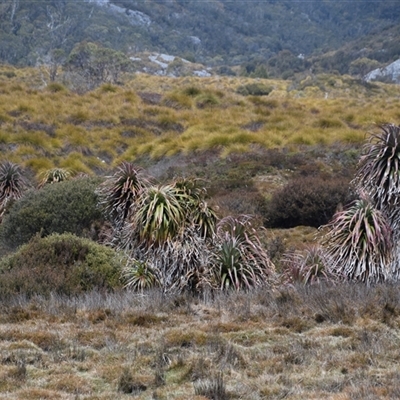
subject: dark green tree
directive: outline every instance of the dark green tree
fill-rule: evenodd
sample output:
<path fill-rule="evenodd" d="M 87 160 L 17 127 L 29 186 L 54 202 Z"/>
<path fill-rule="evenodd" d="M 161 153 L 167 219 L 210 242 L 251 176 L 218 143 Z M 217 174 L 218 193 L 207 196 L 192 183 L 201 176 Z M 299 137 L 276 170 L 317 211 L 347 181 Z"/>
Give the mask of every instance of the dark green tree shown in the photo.
<path fill-rule="evenodd" d="M 128 72 L 131 67 L 131 61 L 126 55 L 121 52 L 89 42 L 81 42 L 74 47 L 69 56 L 65 65 L 68 71 L 75 73 L 82 78 L 88 89 L 92 89 L 105 82 L 118 83 L 120 77 L 123 72 Z"/>
<path fill-rule="evenodd" d="M 21 198 L 14 202 L 8 213 L 6 214 L 0 227 L 0 239 L 1 243 L 12 250 L 27 242 L 38 233 L 42 236 L 47 236 L 53 233 L 60 233 L 69 232 L 77 235 L 90 237 L 95 239 L 103 221 L 102 215 L 97 206 L 98 200 L 95 190 L 99 183 L 99 178 L 78 178 L 73 180 L 59 182 L 52 185 L 45 185 L 42 189 L 29 191 Z"/>

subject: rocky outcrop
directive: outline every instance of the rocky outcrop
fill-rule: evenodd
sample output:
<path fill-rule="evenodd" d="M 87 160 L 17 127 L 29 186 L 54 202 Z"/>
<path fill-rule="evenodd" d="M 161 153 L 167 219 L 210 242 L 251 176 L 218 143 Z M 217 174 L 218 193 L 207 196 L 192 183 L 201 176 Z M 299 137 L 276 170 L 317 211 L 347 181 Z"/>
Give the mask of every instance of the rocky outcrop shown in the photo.
<path fill-rule="evenodd" d="M 183 58 L 167 54 L 152 52 L 154 53 L 136 53 L 135 56 L 130 57 L 130 59 L 134 64 L 135 72 L 143 72 L 154 75 L 175 77 L 184 76 L 189 76 L 208 77 L 212 76 L 211 68 L 207 68 L 203 65 L 198 63 L 193 63 Z"/>
<path fill-rule="evenodd" d="M 364 76 L 364 81 L 382 80 L 386 82 L 390 82 L 400 84 L 400 59 L 385 67 L 376 69 L 370 72 Z"/>
<path fill-rule="evenodd" d="M 109 0 L 84 0 L 90 3 L 95 3 L 100 6 L 105 7 L 111 12 L 122 14 L 126 15 L 132 25 L 143 26 L 147 26 L 151 24 L 151 18 L 147 15 L 139 11 L 132 10 L 121 7 L 118 6 L 109 2 Z"/>

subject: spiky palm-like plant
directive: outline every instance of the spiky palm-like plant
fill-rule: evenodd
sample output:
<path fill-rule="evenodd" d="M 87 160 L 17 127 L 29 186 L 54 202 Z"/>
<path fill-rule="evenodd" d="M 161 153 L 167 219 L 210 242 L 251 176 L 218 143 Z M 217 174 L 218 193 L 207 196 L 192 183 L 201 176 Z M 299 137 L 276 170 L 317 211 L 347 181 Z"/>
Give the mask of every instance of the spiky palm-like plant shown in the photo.
<path fill-rule="evenodd" d="M 369 284 L 383 281 L 387 279 L 389 274 L 389 267 L 393 257 L 393 251 L 394 245 L 391 226 L 386 216 L 379 210 L 375 208 L 368 198 L 364 197 L 356 201 L 348 208 L 335 214 L 332 221 L 327 226 L 328 230 L 322 241 L 327 250 L 327 254 L 333 272 L 350 280 L 358 280 Z"/>
<path fill-rule="evenodd" d="M 206 281 L 203 277 L 209 257 L 209 243 L 215 231 L 215 213 L 202 201 L 203 191 L 192 186 L 192 182 L 182 180 L 165 185 L 147 187 L 141 194 L 135 203 L 134 210 L 129 223 L 124 226 L 120 239 L 120 246 L 126 250 L 130 256 L 138 260 L 145 261 L 159 276 L 163 288 L 168 291 L 179 291 L 190 288 L 196 290 Z"/>
<path fill-rule="evenodd" d="M 360 160 L 359 167 L 354 182 L 359 191 L 365 191 L 369 196 L 376 207 L 387 215 L 395 232 L 400 228 L 400 127 L 392 124 L 385 124 L 380 126 L 381 132 L 372 135 L 369 141 L 364 147 L 364 153 Z"/>
<path fill-rule="evenodd" d="M 207 238 L 212 238 L 215 233 L 217 220 L 217 216 L 215 212 L 208 204 L 205 200 L 206 194 L 206 188 L 199 186 L 199 180 L 192 178 L 181 178 L 174 183 L 179 193 L 180 191 L 184 196 L 183 200 L 186 204 L 187 214 L 187 224 L 189 225 L 194 224 L 198 229 L 202 237 Z"/>
<path fill-rule="evenodd" d="M 162 285 L 165 291 L 170 291 L 179 292 L 186 290 L 197 291 L 208 284 L 208 269 L 210 254 L 208 243 L 204 238 L 200 237 L 197 230 L 192 227 L 188 227 L 178 235 L 158 245 L 152 245 L 144 249 L 144 257 L 159 274 Z"/>
<path fill-rule="evenodd" d="M 130 260 L 128 264 L 124 269 L 122 275 L 125 282 L 125 287 L 131 289 L 135 291 L 139 291 L 143 292 L 144 290 L 159 286 L 160 282 L 157 271 L 150 267 L 148 263 L 136 260 Z"/>
<path fill-rule="evenodd" d="M 204 198 L 205 192 L 205 188 L 200 186 L 199 185 L 199 179 L 195 178 L 179 178 L 175 180 L 174 184 L 177 189 L 181 192 L 187 194 L 185 195 L 189 196 L 192 201 L 196 200 L 200 201 Z"/>
<path fill-rule="evenodd" d="M 262 246 L 256 231 L 253 227 L 249 216 L 241 216 L 237 218 L 231 217 L 227 217 L 221 220 L 217 227 L 217 244 L 214 256 L 214 269 L 216 281 L 221 289 L 227 289 L 232 288 L 238 290 L 245 288 L 248 289 L 255 286 L 260 286 L 266 284 L 271 278 L 274 272 L 274 267 L 266 251 Z"/>
<path fill-rule="evenodd" d="M 153 243 L 160 244 L 176 236 L 184 227 L 186 220 L 186 204 L 185 200 L 187 196 L 176 188 L 172 183 L 167 185 L 154 186 L 147 189 L 138 200 L 136 209 L 132 219 L 133 226 L 139 234 L 140 240 L 150 244 Z"/>
<path fill-rule="evenodd" d="M 329 269 L 329 260 L 322 246 L 316 245 L 311 245 L 301 250 L 296 250 L 285 254 L 282 261 L 283 267 L 283 273 L 282 275 L 284 283 L 292 285 L 299 284 L 305 285 L 323 281 L 333 282 L 338 276 Z"/>
<path fill-rule="evenodd" d="M 5 160 L 0 166 L 0 222 L 8 204 L 12 200 L 16 200 L 22 197 L 24 191 L 27 187 L 27 182 L 24 177 L 21 170 L 20 166 Z"/>
<path fill-rule="evenodd" d="M 400 280 L 400 127 L 393 124 L 383 124 L 379 133 L 372 135 L 369 141 L 364 147 L 364 153 L 360 161 L 358 170 L 354 182 L 359 191 L 365 191 L 369 196 L 375 207 L 384 213 L 387 217 L 392 229 L 394 246 L 393 251 L 393 260 L 390 266 L 389 278 L 396 281 Z"/>
<path fill-rule="evenodd" d="M 142 169 L 128 162 L 123 162 L 117 169 L 117 171 L 104 182 L 100 187 L 98 191 L 100 199 L 100 204 L 103 208 L 105 213 L 110 219 L 113 225 L 118 229 L 122 228 L 129 216 L 136 201 L 145 188 L 149 186 L 150 182 L 148 178 L 144 174 Z"/>
<path fill-rule="evenodd" d="M 51 184 L 67 180 L 71 177 L 71 171 L 67 169 L 61 168 L 53 168 L 43 173 L 39 184 L 39 188 L 41 188 L 45 185 L 47 184 Z"/>
<path fill-rule="evenodd" d="M 193 205 L 194 206 L 191 211 L 190 217 L 192 221 L 198 229 L 200 234 L 204 238 L 213 238 L 215 234 L 216 230 L 217 220 L 217 214 L 205 201 L 201 201 Z"/>
<path fill-rule="evenodd" d="M 154 273 L 157 278 L 157 282 L 162 286 L 165 291 L 181 292 L 188 289 L 196 291 L 200 289 L 208 284 L 208 276 L 206 272 L 210 257 L 209 241 L 199 235 L 198 230 L 194 227 L 186 227 L 182 229 L 176 234 L 162 241 L 152 241 L 140 240 L 139 235 L 135 234 L 130 226 L 126 225 L 123 233 L 125 234 L 121 240 L 121 245 L 131 258 L 146 265 L 148 269 Z M 137 286 L 138 280 L 138 270 L 128 267 L 125 272 L 124 277 L 128 282 L 133 281 Z"/>

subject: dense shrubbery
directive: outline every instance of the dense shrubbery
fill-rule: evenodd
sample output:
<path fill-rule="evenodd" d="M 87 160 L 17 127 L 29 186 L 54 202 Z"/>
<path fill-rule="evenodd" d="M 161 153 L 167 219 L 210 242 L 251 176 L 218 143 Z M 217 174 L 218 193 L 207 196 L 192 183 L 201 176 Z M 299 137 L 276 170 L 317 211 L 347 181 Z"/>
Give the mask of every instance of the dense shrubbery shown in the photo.
<path fill-rule="evenodd" d="M 52 233 L 60 233 L 69 232 L 81 236 L 96 237 L 96 229 L 101 225 L 103 218 L 101 213 L 97 206 L 98 199 L 95 190 L 99 183 L 99 179 L 87 178 L 81 178 L 46 186 L 40 190 L 32 190 L 19 200 L 15 202 L 10 211 L 5 217 L 0 229 L 1 242 L 9 248 L 14 249 L 27 242 L 37 233 L 46 236 Z"/>
<path fill-rule="evenodd" d="M 74 295 L 97 288 L 108 290 L 120 287 L 120 259 L 114 250 L 84 238 L 80 238 L 71 234 L 54 234 L 43 239 L 36 235 L 28 244 L 24 245 L 15 253 L 0 260 L 0 295 L 5 296 L 17 293 L 29 296 L 36 294 L 48 296 L 51 292 L 68 295 Z"/>
<path fill-rule="evenodd" d="M 295 179 L 280 190 L 274 193 L 268 205 L 266 215 L 266 225 L 269 227 L 289 228 L 301 225 L 317 227 L 327 223 L 331 218 L 340 204 L 346 204 L 350 200 L 348 180 L 341 178 L 335 178 L 325 179 L 320 176 L 308 176 Z"/>
<path fill-rule="evenodd" d="M 260 83 L 253 83 L 244 85 L 238 87 L 236 91 L 237 93 L 246 96 L 250 95 L 257 96 L 261 96 L 268 95 L 273 89 L 273 88 L 264 84 Z"/>

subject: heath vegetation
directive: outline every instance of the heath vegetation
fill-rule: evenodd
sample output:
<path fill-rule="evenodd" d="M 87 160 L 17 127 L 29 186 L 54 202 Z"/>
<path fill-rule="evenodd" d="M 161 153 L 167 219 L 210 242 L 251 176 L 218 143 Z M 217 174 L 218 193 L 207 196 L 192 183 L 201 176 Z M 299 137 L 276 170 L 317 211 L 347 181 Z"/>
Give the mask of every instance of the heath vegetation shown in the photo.
<path fill-rule="evenodd" d="M 224 77 L 178 78 L 139 76 L 121 83 L 108 83 L 81 94 L 67 86 L 38 85 L 37 69 L 14 69 L 0 85 L 0 210 L 1 214 L 0 235 L 0 397 L 108 399 L 136 397 L 142 399 L 211 399 L 396 398 L 400 392 L 397 364 L 399 301 L 399 215 L 398 211 L 400 138 L 398 104 L 399 88 L 388 84 L 366 85 L 349 77 L 319 76 L 318 81 L 295 82 Z"/>

